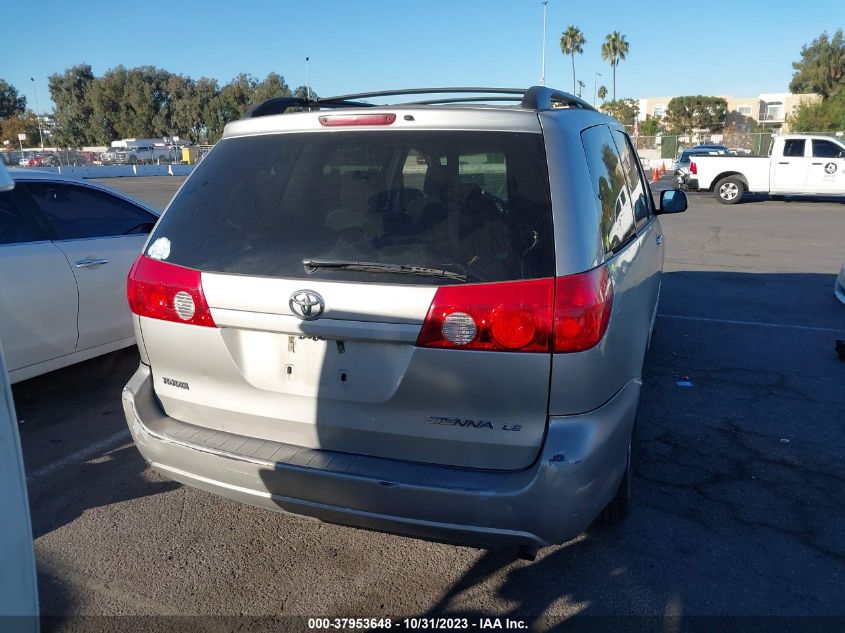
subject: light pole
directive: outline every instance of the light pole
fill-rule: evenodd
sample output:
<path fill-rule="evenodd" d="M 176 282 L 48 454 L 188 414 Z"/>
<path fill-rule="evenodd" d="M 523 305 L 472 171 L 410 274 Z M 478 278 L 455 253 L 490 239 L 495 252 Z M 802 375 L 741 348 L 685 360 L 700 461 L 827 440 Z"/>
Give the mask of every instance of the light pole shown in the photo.
<path fill-rule="evenodd" d="M 310 57 L 306 56 L 305 60 L 306 64 L 306 101 L 310 101 L 310 72 L 309 67 Z"/>
<path fill-rule="evenodd" d="M 40 116 L 38 112 L 40 109 L 38 105 L 37 92 L 37 88 L 33 77 L 29 77 L 33 85 L 35 95 L 36 109 L 36 115 L 38 123 L 39 134 L 40 140 L 40 146 L 43 153 L 44 149 L 43 136 L 41 125 Z"/>
<path fill-rule="evenodd" d="M 602 76 L 601 73 L 596 72 L 594 75 L 594 99 L 593 104 L 594 108 L 596 107 L 597 99 L 597 78 L 601 76 Z"/>
<path fill-rule="evenodd" d="M 541 76 L 540 85 L 545 85 L 545 65 L 546 43 L 547 10 L 548 0 L 543 0 L 543 25 L 542 48 Z"/>

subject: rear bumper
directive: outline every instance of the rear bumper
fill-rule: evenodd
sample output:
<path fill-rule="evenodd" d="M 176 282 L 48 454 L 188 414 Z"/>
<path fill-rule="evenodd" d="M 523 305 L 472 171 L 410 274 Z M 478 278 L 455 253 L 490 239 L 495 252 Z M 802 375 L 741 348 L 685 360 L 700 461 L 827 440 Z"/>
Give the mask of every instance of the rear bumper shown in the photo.
<path fill-rule="evenodd" d="M 153 393 L 150 369 L 143 363 L 123 391 L 123 408 L 136 445 L 148 463 L 169 478 L 248 504 L 334 523 L 434 540 L 486 547 L 509 546 L 540 547 L 569 540 L 586 529 L 616 492 L 623 472 L 640 391 L 639 381 L 631 381 L 601 408 L 586 414 L 551 418 L 542 454 L 531 468 L 512 472 L 483 471 L 414 463 L 296 447 L 192 426 L 166 416 Z"/>
<path fill-rule="evenodd" d="M 693 178 L 689 173 L 676 173 L 676 177 L 678 188 L 682 190 L 696 191 L 699 190 L 699 182 L 697 178 Z"/>

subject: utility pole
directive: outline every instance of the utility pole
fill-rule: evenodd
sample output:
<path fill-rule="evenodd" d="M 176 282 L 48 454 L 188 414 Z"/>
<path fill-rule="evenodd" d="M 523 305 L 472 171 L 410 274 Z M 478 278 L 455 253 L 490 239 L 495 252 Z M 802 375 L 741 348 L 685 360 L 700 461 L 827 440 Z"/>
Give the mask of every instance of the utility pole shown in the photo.
<path fill-rule="evenodd" d="M 596 72 L 594 75 L 594 95 L 593 106 L 595 109 L 597 102 L 597 78 L 601 76 L 601 73 Z"/>
<path fill-rule="evenodd" d="M 578 97 L 580 98 L 582 97 L 583 89 L 585 85 L 583 81 L 581 80 L 577 80 L 578 88 L 579 88 L 578 93 Z"/>
<path fill-rule="evenodd" d="M 542 48 L 542 53 L 541 74 L 540 85 L 545 85 L 545 66 L 546 42 L 547 9 L 548 0 L 543 0 L 543 25 Z"/>
<path fill-rule="evenodd" d="M 306 56 L 305 60 L 306 64 L 306 101 L 310 101 L 310 71 L 309 67 L 310 57 Z"/>
<path fill-rule="evenodd" d="M 34 78 L 30 76 L 30 80 L 32 81 L 35 94 L 36 110 L 36 115 L 38 123 L 39 134 L 40 140 L 40 146 L 43 153 L 44 147 L 43 136 L 41 124 L 40 115 L 38 112 L 40 109 L 38 105 L 37 93 L 37 89 Z"/>

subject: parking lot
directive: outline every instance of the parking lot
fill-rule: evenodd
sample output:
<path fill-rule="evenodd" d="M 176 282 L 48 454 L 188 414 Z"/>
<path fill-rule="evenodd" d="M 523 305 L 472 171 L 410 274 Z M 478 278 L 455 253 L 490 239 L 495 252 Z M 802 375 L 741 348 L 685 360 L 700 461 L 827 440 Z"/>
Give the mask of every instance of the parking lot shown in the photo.
<path fill-rule="evenodd" d="M 657 327 L 644 371 L 635 460 L 634 509 L 626 523 L 614 528 L 594 528 L 567 544 L 542 550 L 535 562 L 519 560 L 512 551 L 483 551 L 334 526 L 246 507 L 167 480 L 150 470 L 132 445 L 121 410 L 120 391 L 139 363 L 133 348 L 17 384 L 13 389 L 27 469 L 42 611 L 56 629 L 73 628 L 74 616 L 145 614 L 403 617 L 420 614 L 544 616 L 550 625 L 574 615 L 645 615 L 660 618 L 687 615 L 845 615 L 845 365 L 834 352 L 835 339 L 845 339 L 845 307 L 833 297 L 833 281 L 845 256 L 845 202 L 761 200 L 735 206 L 718 205 L 710 196 L 691 195 L 688 213 L 662 218 L 667 250 Z M 101 180 L 161 208 L 173 194 L 181 177 Z"/>

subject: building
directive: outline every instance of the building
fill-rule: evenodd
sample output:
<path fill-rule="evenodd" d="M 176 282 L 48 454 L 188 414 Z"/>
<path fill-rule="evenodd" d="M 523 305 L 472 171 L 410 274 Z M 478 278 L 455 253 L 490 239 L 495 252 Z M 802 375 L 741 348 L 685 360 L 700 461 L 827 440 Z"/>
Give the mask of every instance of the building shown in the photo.
<path fill-rule="evenodd" d="M 776 129 L 782 129 L 786 120 L 803 100 L 817 101 L 821 97 L 816 94 L 796 94 L 783 92 L 781 93 L 764 93 L 754 97 L 738 97 L 722 95 L 717 95 L 727 100 L 727 110 L 726 125 L 741 128 L 745 127 L 750 129 L 762 125 Z M 647 116 L 660 118 L 664 116 L 670 102 L 673 97 L 669 96 L 639 98 L 639 121 L 645 121 Z"/>

